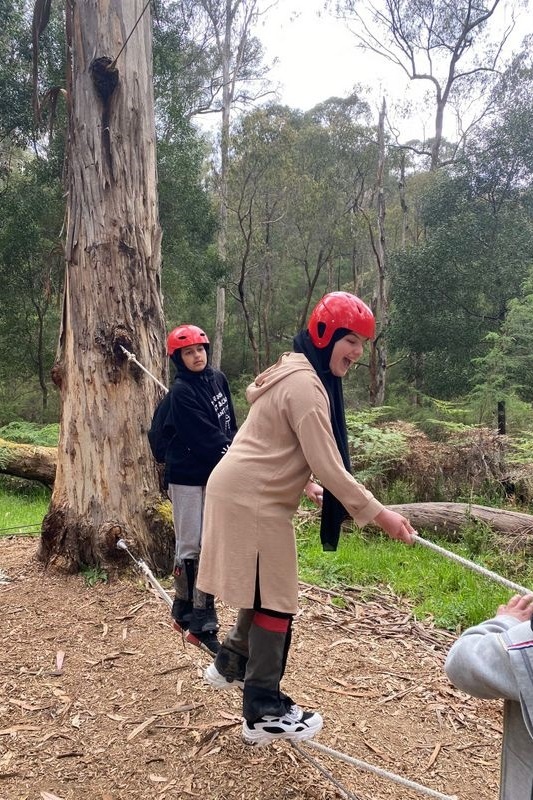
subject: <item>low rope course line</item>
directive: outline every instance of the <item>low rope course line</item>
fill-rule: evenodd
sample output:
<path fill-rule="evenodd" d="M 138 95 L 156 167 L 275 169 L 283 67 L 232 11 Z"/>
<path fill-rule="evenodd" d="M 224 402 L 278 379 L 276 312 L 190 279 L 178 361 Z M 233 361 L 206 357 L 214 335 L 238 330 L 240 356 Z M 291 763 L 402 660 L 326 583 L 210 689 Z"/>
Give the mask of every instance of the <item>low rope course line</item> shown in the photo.
<path fill-rule="evenodd" d="M 442 793 L 393 773 L 370 764 L 364 761 L 357 759 L 308 739 L 303 742 L 306 746 L 318 751 L 338 760 L 356 767 L 364 771 L 370 772 L 380 777 L 390 780 L 424 795 L 439 800 L 458 800 L 457 795 L 450 795 Z M 301 753 L 300 747 L 291 741 L 291 745 Z M 349 794 L 348 797 L 355 797 Z"/>
<path fill-rule="evenodd" d="M 301 746 L 297 742 L 291 741 L 290 744 L 300 755 L 302 757 L 307 760 L 329 781 L 336 787 L 343 798 L 347 798 L 349 800 L 362 800 L 359 796 L 354 794 L 348 790 L 325 768 L 314 758 L 303 750 Z"/>
<path fill-rule="evenodd" d="M 413 537 L 414 541 L 466 567 L 471 570 L 484 576 L 523 595 L 530 594 L 532 590 L 524 587 L 482 566 L 440 546 L 415 534 Z"/>

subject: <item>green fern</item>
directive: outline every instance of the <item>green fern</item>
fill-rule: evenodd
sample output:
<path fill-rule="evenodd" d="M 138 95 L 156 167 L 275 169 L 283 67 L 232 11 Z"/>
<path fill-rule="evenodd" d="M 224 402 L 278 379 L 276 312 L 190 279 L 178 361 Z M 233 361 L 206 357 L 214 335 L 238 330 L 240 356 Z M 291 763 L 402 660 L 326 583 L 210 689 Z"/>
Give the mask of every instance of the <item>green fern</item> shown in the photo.
<path fill-rule="evenodd" d="M 349 412 L 346 416 L 348 439 L 352 455 L 353 463 L 359 479 L 364 482 L 386 473 L 388 469 L 402 459 L 406 454 L 408 447 L 405 437 L 402 433 L 382 427 L 375 427 L 377 421 L 390 410 L 385 407 L 369 409 L 359 412 Z"/>
<path fill-rule="evenodd" d="M 24 421 L 14 421 L 0 428 L 0 437 L 13 442 L 27 444 L 32 444 L 38 446 L 57 446 L 59 435 L 59 425 L 56 423 L 45 425 Z"/>

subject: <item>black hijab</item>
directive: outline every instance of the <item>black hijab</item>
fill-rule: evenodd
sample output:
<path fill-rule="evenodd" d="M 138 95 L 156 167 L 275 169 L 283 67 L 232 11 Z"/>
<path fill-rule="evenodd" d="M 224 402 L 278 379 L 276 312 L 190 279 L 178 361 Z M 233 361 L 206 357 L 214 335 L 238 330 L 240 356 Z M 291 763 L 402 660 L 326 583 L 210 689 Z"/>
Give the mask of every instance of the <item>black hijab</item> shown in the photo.
<path fill-rule="evenodd" d="M 206 378 L 211 378 L 214 373 L 213 368 L 207 363 L 206 367 L 200 372 L 194 372 L 188 369 L 183 362 L 181 349 L 176 349 L 170 358 L 176 369 L 175 378 L 180 378 L 191 383 L 198 381 L 205 381 Z M 205 350 L 209 360 L 209 344 L 202 343 Z"/>
<path fill-rule="evenodd" d="M 315 370 L 328 395 L 330 406 L 330 413 L 333 433 L 346 470 L 351 473 L 351 467 L 345 418 L 342 379 L 332 374 L 329 368 L 329 363 L 335 342 L 352 332 L 348 329 L 340 328 L 335 331 L 329 344 L 323 348 L 316 347 L 312 342 L 308 331 L 302 331 L 294 337 L 293 344 L 294 351 L 305 355 Z M 324 551 L 333 551 L 337 549 L 342 521 L 349 515 L 343 505 L 324 486 L 320 533 L 321 542 Z"/>

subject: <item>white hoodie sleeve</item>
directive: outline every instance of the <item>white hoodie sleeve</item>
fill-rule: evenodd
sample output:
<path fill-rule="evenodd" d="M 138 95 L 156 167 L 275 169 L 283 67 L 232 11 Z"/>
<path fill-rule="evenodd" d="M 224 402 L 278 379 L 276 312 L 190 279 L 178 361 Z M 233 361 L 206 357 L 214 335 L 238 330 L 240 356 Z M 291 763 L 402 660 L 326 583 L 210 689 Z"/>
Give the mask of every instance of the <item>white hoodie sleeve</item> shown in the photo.
<path fill-rule="evenodd" d="M 466 630 L 452 646 L 447 656 L 444 668 L 451 682 L 458 688 L 474 696 L 487 699 L 496 699 L 519 700 L 519 690 L 509 655 L 500 634 L 517 625 L 524 625 L 529 627 L 529 623 L 522 623 L 512 616 L 501 615 Z"/>

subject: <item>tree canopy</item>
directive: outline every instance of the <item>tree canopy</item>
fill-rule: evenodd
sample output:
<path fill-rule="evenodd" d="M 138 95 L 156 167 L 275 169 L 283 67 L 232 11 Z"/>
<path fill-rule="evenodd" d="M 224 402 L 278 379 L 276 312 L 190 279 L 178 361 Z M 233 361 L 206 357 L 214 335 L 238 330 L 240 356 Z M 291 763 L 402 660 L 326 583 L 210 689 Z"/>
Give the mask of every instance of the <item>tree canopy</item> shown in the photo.
<path fill-rule="evenodd" d="M 407 0 L 336 3 L 348 26 L 359 20 L 359 43 L 377 50 L 411 78 L 432 87 L 427 104 L 443 115 L 450 102 L 461 115 L 461 103 L 483 93 L 474 128 L 461 120 L 455 140 L 440 133 L 404 144 L 386 130 L 381 164 L 377 113 L 368 100 L 366 85 L 358 85 L 349 96 L 327 98 L 310 110 L 293 109 L 270 100 L 267 68 L 261 58 L 259 7 L 246 1 L 236 7 L 231 36 L 226 39 L 226 2 L 157 0 L 152 25 L 159 214 L 162 230 L 162 280 L 167 326 L 194 319 L 214 334 L 217 285 L 228 289 L 222 366 L 234 380 L 264 367 L 290 344 L 313 304 L 326 290 L 347 289 L 374 303 L 379 280 L 376 245 L 381 235 L 390 267 L 383 279 L 391 316 L 380 329 L 391 397 L 405 387 L 449 400 L 488 385 L 504 347 L 506 368 L 499 371 L 499 392 L 512 391 L 525 400 L 528 395 L 508 343 L 525 338 L 530 294 L 532 257 L 531 166 L 533 162 L 531 61 L 527 45 L 505 62 L 506 30 L 497 26 L 500 1 L 475 5 L 466 0 L 453 8 L 437 0 L 420 5 Z M 0 274 L 11 299 L 0 306 L 0 345 L 3 385 L 13 387 L 0 396 L 0 417 L 57 418 L 58 403 L 49 378 L 60 320 L 60 299 L 63 286 L 64 207 L 65 53 L 63 8 L 53 5 L 49 22 L 39 35 L 38 88 L 40 118 L 32 112 L 32 36 L 29 9 L 23 0 L 0 0 L 4 25 L 0 37 Z M 232 86 L 232 113 L 224 129 L 224 180 L 221 184 L 221 136 L 210 139 L 195 124 L 199 114 L 221 112 Z"/>

